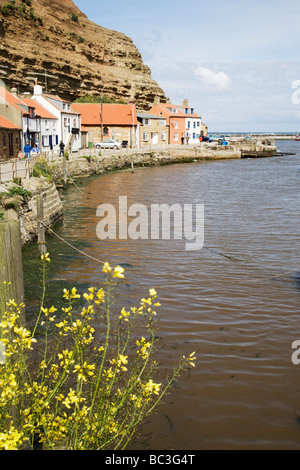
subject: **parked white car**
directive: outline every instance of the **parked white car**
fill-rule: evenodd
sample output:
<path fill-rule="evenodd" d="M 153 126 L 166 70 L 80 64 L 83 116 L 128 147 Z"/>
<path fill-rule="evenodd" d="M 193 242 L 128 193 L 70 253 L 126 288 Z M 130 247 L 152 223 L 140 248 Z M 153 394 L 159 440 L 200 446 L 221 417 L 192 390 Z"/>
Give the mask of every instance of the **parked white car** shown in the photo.
<path fill-rule="evenodd" d="M 121 143 L 118 142 L 118 141 L 110 139 L 109 139 L 102 142 L 95 143 L 95 146 L 98 150 L 99 148 L 106 149 L 104 148 L 118 149 L 121 147 Z"/>

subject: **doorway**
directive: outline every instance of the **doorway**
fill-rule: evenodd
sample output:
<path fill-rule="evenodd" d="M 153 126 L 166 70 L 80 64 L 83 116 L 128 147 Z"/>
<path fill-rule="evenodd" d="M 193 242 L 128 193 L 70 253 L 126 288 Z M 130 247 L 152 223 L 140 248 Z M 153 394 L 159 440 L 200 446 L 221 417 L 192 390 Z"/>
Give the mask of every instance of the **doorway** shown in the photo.
<path fill-rule="evenodd" d="M 152 145 L 157 145 L 158 143 L 158 133 L 152 133 Z"/>

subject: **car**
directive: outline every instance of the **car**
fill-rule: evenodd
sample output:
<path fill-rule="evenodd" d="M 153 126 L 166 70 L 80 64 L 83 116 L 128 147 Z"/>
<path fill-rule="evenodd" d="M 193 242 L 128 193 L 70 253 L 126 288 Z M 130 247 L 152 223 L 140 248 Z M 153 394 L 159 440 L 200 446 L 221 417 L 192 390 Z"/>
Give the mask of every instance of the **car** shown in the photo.
<path fill-rule="evenodd" d="M 209 134 L 209 139 L 210 137 L 211 141 L 218 141 L 220 138 L 220 136 L 215 134 Z"/>
<path fill-rule="evenodd" d="M 99 149 L 99 148 L 103 149 L 107 148 L 114 149 L 118 149 L 122 146 L 121 145 L 118 141 L 112 139 L 108 139 L 101 142 L 95 143 L 95 148 Z"/>

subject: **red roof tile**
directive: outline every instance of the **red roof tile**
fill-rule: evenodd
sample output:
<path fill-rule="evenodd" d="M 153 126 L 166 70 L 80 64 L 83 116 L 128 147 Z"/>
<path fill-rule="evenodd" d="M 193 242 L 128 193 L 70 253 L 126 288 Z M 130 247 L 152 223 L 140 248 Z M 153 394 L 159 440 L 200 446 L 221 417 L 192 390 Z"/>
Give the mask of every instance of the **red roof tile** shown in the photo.
<path fill-rule="evenodd" d="M 44 108 L 41 105 L 38 101 L 31 99 L 25 99 L 23 98 L 22 100 L 27 106 L 35 108 L 35 114 L 40 117 L 46 119 L 57 119 L 57 118 Z"/>
<path fill-rule="evenodd" d="M 190 113 L 186 114 L 185 111 L 185 107 L 181 105 L 177 105 L 165 103 L 161 103 L 157 105 L 155 105 L 151 108 L 150 112 L 154 112 L 155 114 L 159 114 L 159 112 L 165 113 L 164 114 L 164 115 L 169 117 L 188 118 L 200 118 L 200 116 L 194 112 L 193 114 Z M 176 109 L 177 111 L 176 113 L 172 112 L 171 109 Z M 192 109 L 189 106 L 188 109 Z"/>
<path fill-rule="evenodd" d="M 111 125 L 128 126 L 137 125 L 137 120 L 136 109 L 134 105 L 130 104 L 106 104 L 106 103 L 102 105 L 103 107 L 103 125 Z M 81 114 L 81 118 L 82 124 L 86 126 L 101 125 L 101 104 L 87 103 L 73 103 L 71 107 Z"/>
<path fill-rule="evenodd" d="M 13 123 L 7 119 L 0 115 L 0 127 L 3 128 L 8 129 L 12 129 L 21 130 L 21 127 L 18 126 Z"/>

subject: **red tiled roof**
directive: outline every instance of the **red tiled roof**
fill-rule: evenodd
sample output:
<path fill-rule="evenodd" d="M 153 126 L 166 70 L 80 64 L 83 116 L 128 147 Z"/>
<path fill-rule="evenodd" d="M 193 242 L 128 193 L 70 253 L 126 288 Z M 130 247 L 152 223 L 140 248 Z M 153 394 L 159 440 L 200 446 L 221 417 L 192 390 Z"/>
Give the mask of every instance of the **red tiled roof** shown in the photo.
<path fill-rule="evenodd" d="M 159 103 L 161 104 L 155 105 L 151 108 L 150 112 L 154 112 L 155 114 L 159 114 L 159 112 L 165 113 L 168 117 L 189 118 L 200 118 L 200 116 L 194 112 L 193 114 L 189 113 L 187 114 L 184 112 L 185 108 L 184 106 L 164 103 Z M 177 112 L 175 113 L 171 111 L 170 112 L 170 108 L 177 109 Z M 189 106 L 188 109 L 192 109 Z"/>
<path fill-rule="evenodd" d="M 103 125 L 113 125 L 128 126 L 137 125 L 137 120 L 136 109 L 134 105 L 130 104 L 106 104 L 106 103 L 102 105 L 103 107 Z M 87 103 L 73 103 L 71 107 L 81 114 L 81 118 L 82 124 L 86 126 L 101 125 L 101 104 Z M 132 109 L 133 111 L 133 117 L 132 114 Z"/>
<path fill-rule="evenodd" d="M 11 93 L 5 88 L 1 86 L 0 87 L 0 97 L 3 97 L 6 102 L 11 105 L 19 108 L 20 103 L 19 102 L 19 98 L 14 95 Z"/>
<path fill-rule="evenodd" d="M 12 129 L 21 130 L 21 127 L 18 126 L 13 123 L 7 119 L 0 115 L 0 127 L 3 128 L 8 129 Z"/>
<path fill-rule="evenodd" d="M 21 110 L 22 114 L 28 114 L 28 112 L 23 109 L 22 110 L 22 106 L 28 106 L 22 97 L 20 98 L 9 92 L 6 88 L 0 86 L 0 97 L 3 97 L 6 102 L 10 105 L 14 107 L 19 110 L 20 110 L 20 100 L 21 98 Z"/>
<path fill-rule="evenodd" d="M 38 101 L 31 99 L 25 99 L 23 98 L 22 100 L 27 106 L 35 108 L 35 114 L 40 117 L 46 119 L 57 119 L 57 118 L 44 108 L 41 105 Z"/>

